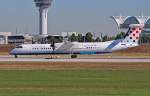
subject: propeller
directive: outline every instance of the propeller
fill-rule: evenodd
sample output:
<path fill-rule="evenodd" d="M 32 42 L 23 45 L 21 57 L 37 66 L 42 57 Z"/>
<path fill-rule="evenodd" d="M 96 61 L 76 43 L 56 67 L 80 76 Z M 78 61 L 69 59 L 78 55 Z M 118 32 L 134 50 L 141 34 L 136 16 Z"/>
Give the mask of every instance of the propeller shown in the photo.
<path fill-rule="evenodd" d="M 51 46 L 53 50 L 54 53 L 56 46 L 55 48 L 55 43 L 56 42 L 52 41 Z"/>

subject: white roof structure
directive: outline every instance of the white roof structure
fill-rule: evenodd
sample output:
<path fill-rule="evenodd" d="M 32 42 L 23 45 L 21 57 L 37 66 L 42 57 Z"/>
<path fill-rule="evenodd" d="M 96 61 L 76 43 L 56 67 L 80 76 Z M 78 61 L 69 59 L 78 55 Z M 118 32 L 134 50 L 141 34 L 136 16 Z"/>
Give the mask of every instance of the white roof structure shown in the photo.
<path fill-rule="evenodd" d="M 12 32 L 0 32 L 0 35 L 3 36 L 11 36 L 12 34 Z"/>
<path fill-rule="evenodd" d="M 118 27 L 121 28 L 129 28 L 129 25 L 132 24 L 143 24 L 145 28 L 150 28 L 150 16 L 111 16 L 112 19 L 116 22 Z"/>

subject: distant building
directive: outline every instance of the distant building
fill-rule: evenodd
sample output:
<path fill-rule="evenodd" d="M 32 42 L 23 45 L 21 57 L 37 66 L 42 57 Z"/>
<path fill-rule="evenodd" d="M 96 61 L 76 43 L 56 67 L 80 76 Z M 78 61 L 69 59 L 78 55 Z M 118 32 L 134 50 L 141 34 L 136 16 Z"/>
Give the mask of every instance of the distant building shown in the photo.
<path fill-rule="evenodd" d="M 8 43 L 11 44 L 24 44 L 25 42 L 25 37 L 21 35 L 17 35 L 19 36 L 8 36 Z"/>
<path fill-rule="evenodd" d="M 0 32 L 0 44 L 8 44 L 8 36 L 11 36 L 13 34 L 10 32 Z"/>
<path fill-rule="evenodd" d="M 63 32 L 62 31 L 61 36 L 65 37 L 69 37 L 73 34 L 75 34 L 75 36 L 78 36 L 79 32 Z"/>
<path fill-rule="evenodd" d="M 57 35 L 52 35 L 47 37 L 46 36 L 46 40 L 47 42 L 45 43 L 52 43 L 53 42 L 58 43 L 63 42 L 63 36 Z"/>
<path fill-rule="evenodd" d="M 129 25 L 132 24 L 144 24 L 145 29 L 146 28 L 150 28 L 150 16 L 111 16 L 111 17 L 117 24 L 118 28 L 123 28 L 124 29 L 129 28 Z"/>
<path fill-rule="evenodd" d="M 25 41 L 24 43 L 27 44 L 32 44 L 33 42 L 33 36 L 29 35 L 30 34 L 26 34 L 24 35 Z"/>
<path fill-rule="evenodd" d="M 140 24 L 144 25 L 144 30 L 142 32 L 142 34 L 141 34 L 139 43 L 150 43 L 150 16 L 111 16 L 111 17 L 116 23 L 118 27 L 118 28 L 122 30 L 123 29 L 128 29 L 129 27 L 129 25 L 134 24 Z"/>

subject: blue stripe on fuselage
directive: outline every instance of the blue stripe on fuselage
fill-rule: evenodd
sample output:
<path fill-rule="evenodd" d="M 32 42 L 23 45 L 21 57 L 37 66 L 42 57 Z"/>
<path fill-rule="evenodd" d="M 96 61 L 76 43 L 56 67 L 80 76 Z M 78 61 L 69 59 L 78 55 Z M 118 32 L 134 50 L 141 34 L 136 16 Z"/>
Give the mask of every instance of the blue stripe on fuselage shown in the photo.
<path fill-rule="evenodd" d="M 34 52 L 28 53 L 30 52 L 26 53 L 25 52 L 23 53 L 19 52 L 21 53 L 10 53 L 10 55 L 43 55 L 56 54 L 71 54 L 70 52 L 42 52 L 32 53 Z M 83 55 L 86 54 L 102 54 L 111 53 L 109 52 L 73 52 L 72 54 L 83 54 Z"/>
<path fill-rule="evenodd" d="M 109 50 L 113 48 L 117 45 L 123 40 L 121 39 L 117 40 L 115 40 L 104 50 Z"/>
<path fill-rule="evenodd" d="M 96 52 L 80 52 L 80 54 L 96 54 Z"/>

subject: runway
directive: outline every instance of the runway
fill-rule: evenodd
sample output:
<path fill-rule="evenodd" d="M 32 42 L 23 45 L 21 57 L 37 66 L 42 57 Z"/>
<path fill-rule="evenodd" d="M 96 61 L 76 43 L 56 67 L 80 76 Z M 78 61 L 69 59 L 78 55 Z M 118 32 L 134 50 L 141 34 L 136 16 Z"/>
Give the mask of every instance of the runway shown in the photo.
<path fill-rule="evenodd" d="M 77 59 L 50 59 L 46 58 L 48 59 L 42 58 L 38 58 L 24 57 L 17 58 L 17 59 L 10 56 L 0 56 L 0 62 L 107 62 L 111 63 L 111 62 L 115 63 L 116 62 L 123 62 L 125 63 L 132 62 L 130 63 L 134 62 L 132 63 L 137 62 L 143 62 L 147 63 L 148 61 L 150 64 L 150 58 L 137 58 L 133 57 L 133 58 L 122 57 L 118 58 L 120 57 L 106 58 L 98 58 L 94 59 L 94 58 L 91 59 L 87 58 L 89 59 L 84 58 L 80 59 L 81 58 Z"/>

